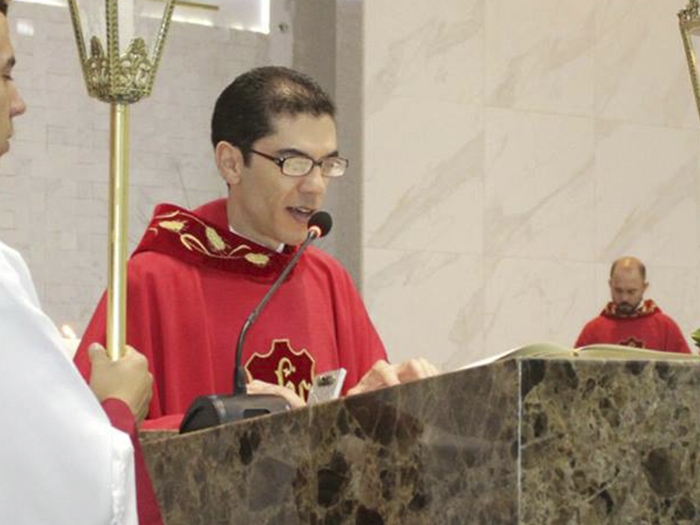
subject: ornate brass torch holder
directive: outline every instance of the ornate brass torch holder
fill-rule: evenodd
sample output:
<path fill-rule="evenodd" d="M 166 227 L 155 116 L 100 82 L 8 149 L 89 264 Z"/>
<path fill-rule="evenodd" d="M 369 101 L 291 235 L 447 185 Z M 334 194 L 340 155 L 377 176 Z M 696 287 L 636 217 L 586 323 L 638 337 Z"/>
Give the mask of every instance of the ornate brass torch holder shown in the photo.
<path fill-rule="evenodd" d="M 130 7 L 133 15 L 134 0 L 104 0 L 106 24 L 103 38 L 107 41 L 105 47 L 100 37 L 94 34 L 90 39 L 90 51 L 88 55 L 85 43 L 78 0 L 68 0 L 80 60 L 89 95 L 111 105 L 110 122 L 110 166 L 107 313 L 107 350 L 111 360 L 118 360 L 126 348 L 126 298 L 127 282 L 126 265 L 128 218 L 129 142 L 129 106 L 151 93 L 176 0 L 165 0 L 164 14 L 150 56 L 145 40 L 140 37 L 132 38 L 124 52 L 120 53 L 120 24 L 133 26 L 135 20 L 119 20 L 120 7 Z M 99 0 L 82 0 L 94 8 Z"/>
<path fill-rule="evenodd" d="M 680 31 L 683 42 L 697 109 L 700 117 L 700 87 L 698 77 L 697 62 L 693 42 L 693 38 L 700 38 L 700 4 L 699 0 L 689 0 L 687 6 L 678 13 Z"/>

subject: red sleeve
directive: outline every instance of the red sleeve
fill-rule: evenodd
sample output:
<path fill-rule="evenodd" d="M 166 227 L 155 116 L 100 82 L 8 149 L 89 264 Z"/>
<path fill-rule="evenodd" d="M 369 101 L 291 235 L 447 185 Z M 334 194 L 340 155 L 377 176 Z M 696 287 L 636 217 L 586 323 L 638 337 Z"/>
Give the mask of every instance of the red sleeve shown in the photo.
<path fill-rule="evenodd" d="M 153 342 L 163 340 L 159 328 L 157 308 L 152 308 L 146 284 L 141 285 L 139 267 L 130 263 L 128 276 L 127 309 L 127 343 L 145 356 L 148 360 L 150 370 L 154 378 L 154 390 L 147 418 L 142 425 L 144 429 L 177 429 L 184 414 L 178 414 L 163 416 L 164 411 L 160 401 L 160 391 L 162 387 L 158 382 L 162 376 L 154 370 L 156 363 L 160 362 L 156 353 L 159 352 Z M 91 374 L 91 366 L 87 349 L 92 343 L 97 342 L 104 345 L 106 341 L 107 310 L 105 293 L 101 299 L 83 335 L 78 349 L 74 357 L 75 364 L 83 377 L 88 382 Z"/>
<path fill-rule="evenodd" d="M 591 323 L 589 321 L 584 327 L 577 339 L 574 348 L 578 348 L 589 345 L 594 343 L 592 335 Z"/>
<path fill-rule="evenodd" d="M 667 335 L 667 342 L 666 347 L 667 351 L 689 354 L 692 353 L 680 329 L 673 319 L 667 316 L 666 318 L 668 326 Z"/>
<path fill-rule="evenodd" d="M 350 276 L 339 264 L 333 280 L 333 300 L 336 320 L 340 365 L 347 370 L 347 376 L 343 388 L 343 395 L 349 389 L 356 385 L 360 380 L 379 359 L 387 359 L 386 350 L 368 314 L 365 306 Z"/>
<path fill-rule="evenodd" d="M 163 521 L 143 455 L 134 418 L 128 406 L 123 401 L 116 399 L 108 399 L 103 402 L 102 406 L 114 427 L 128 434 L 131 439 L 134 450 L 136 486 L 137 494 L 137 511 L 140 525 L 163 525 Z"/>

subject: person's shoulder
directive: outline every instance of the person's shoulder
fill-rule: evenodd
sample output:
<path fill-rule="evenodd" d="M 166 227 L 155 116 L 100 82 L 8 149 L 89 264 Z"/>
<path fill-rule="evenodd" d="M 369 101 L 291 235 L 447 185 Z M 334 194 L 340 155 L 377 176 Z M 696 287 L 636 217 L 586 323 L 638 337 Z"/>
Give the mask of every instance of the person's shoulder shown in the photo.
<path fill-rule="evenodd" d="M 225 230 L 228 230 L 228 221 L 225 198 L 220 198 L 205 203 L 192 210 L 193 214 Z"/>
<path fill-rule="evenodd" d="M 8 262 L 14 266 L 19 265 L 25 266 L 24 259 L 18 251 L 1 241 L 0 242 L 0 257 Z"/>
<path fill-rule="evenodd" d="M 189 209 L 173 203 L 163 202 L 155 205 L 148 225 L 142 239 L 146 238 L 154 223 L 172 218 L 174 216 L 180 216 L 184 215 L 193 216 L 212 224 L 216 227 L 226 230 L 228 229 L 228 222 L 226 208 L 226 199 L 220 198 L 205 203 L 193 209 Z"/>
<path fill-rule="evenodd" d="M 353 278 L 343 264 L 330 254 L 315 246 L 310 246 L 305 253 L 305 267 L 324 280 L 333 286 L 348 290 L 355 290 L 356 286 Z"/>
<path fill-rule="evenodd" d="M 14 275 L 15 280 L 19 276 L 24 283 L 31 281 L 30 271 L 24 259 L 19 251 L 0 241 L 0 273 L 6 276 L 9 274 Z"/>
<path fill-rule="evenodd" d="M 181 274 L 184 272 L 192 271 L 195 267 L 177 258 L 167 254 L 155 251 L 144 251 L 134 254 L 129 261 L 129 280 L 144 278 L 162 279 L 174 273 Z"/>
<path fill-rule="evenodd" d="M 316 266 L 335 272 L 346 274 L 348 273 L 344 266 L 332 255 L 315 246 L 310 246 L 307 250 L 306 254 L 308 259 L 308 262 Z"/>
<path fill-rule="evenodd" d="M 605 322 L 612 321 L 612 319 L 601 314 L 599 314 L 588 321 L 585 326 L 595 326 Z"/>
<path fill-rule="evenodd" d="M 611 319 L 601 314 L 587 321 L 581 330 L 580 336 L 593 336 L 609 330 L 615 325 L 616 321 L 615 319 Z"/>
<path fill-rule="evenodd" d="M 661 322 L 671 323 L 675 325 L 677 324 L 673 318 L 664 312 L 661 308 L 656 305 L 656 310 L 648 317 L 651 319 L 655 319 Z"/>

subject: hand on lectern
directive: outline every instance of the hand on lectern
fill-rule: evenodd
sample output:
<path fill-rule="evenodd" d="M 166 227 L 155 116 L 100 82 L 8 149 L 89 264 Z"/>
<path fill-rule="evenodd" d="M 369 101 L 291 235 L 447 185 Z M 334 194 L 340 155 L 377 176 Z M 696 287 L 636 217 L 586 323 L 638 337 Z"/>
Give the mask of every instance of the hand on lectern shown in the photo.
<path fill-rule="evenodd" d="M 348 395 L 354 395 L 425 378 L 433 376 L 439 373 L 438 369 L 426 359 L 419 358 L 409 360 L 399 364 L 390 364 L 383 360 L 377 361 L 373 366 L 357 384 L 348 391 Z"/>
<path fill-rule="evenodd" d="M 266 394 L 279 396 L 284 398 L 292 408 L 300 408 L 306 406 L 305 401 L 289 388 L 264 382 L 259 380 L 252 380 L 247 383 L 247 394 Z"/>
<path fill-rule="evenodd" d="M 101 344 L 94 343 L 88 349 L 92 370 L 89 385 L 95 395 L 101 402 L 107 399 L 120 399 L 128 405 L 137 422 L 141 422 L 147 414 L 149 405 L 152 395 L 153 378 L 149 371 L 147 358 L 128 345 L 124 356 L 117 361 L 113 361 L 107 356 L 105 348 Z"/>

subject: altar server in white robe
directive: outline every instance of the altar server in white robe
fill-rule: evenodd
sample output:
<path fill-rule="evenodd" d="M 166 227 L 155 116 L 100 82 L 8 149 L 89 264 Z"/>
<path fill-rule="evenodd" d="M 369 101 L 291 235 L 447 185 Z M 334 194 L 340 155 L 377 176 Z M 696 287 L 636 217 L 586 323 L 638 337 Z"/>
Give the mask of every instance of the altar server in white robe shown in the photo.
<path fill-rule="evenodd" d="M 133 448 L 128 435 L 112 426 L 105 409 L 113 420 L 143 417 L 150 399 L 152 380 L 144 357 L 130 348 L 122 361 L 111 363 L 101 348 L 92 350 L 93 364 L 99 366 L 101 377 L 87 385 L 62 350 L 62 339 L 52 322 L 42 311 L 27 267 L 18 253 L 0 241 L 0 418 L 0 524 L 15 525 L 133 525 L 137 524 Z M 0 156 L 8 151 L 13 118 L 26 110 L 12 78 L 14 52 L 9 38 L 6 1 L 0 0 Z"/>

